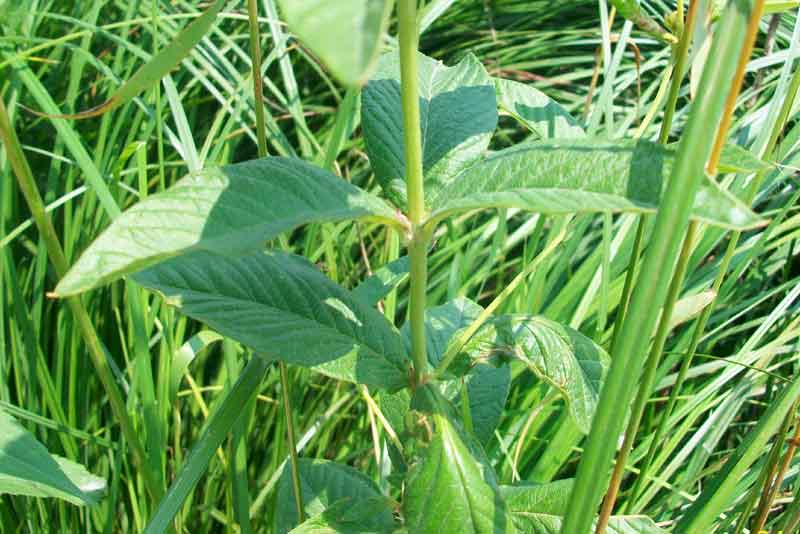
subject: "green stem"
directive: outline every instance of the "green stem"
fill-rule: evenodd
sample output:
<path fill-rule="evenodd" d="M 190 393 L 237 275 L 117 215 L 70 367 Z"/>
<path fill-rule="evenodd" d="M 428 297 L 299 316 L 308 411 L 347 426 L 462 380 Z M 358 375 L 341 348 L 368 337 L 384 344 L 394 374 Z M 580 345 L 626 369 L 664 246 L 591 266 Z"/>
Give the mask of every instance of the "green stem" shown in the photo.
<path fill-rule="evenodd" d="M 575 484 L 567 508 L 571 513 L 566 516 L 561 530 L 563 534 L 589 532 L 607 479 L 608 467 L 614 453 L 616 441 L 624 426 L 626 412 L 618 408 L 630 404 L 637 384 L 632 378 L 641 372 L 646 348 L 659 311 L 665 300 L 674 262 L 688 223 L 695 195 L 705 175 L 704 168 L 712 147 L 714 130 L 722 112 L 726 87 L 730 87 L 750 10 L 737 1 L 729 5 L 719 24 L 718 36 L 712 46 L 711 56 L 720 59 L 706 66 L 695 103 L 677 152 L 676 160 L 656 218 L 653 235 L 644 259 L 638 283 L 632 294 L 630 312 L 624 320 L 600 397 L 592 428 L 578 468 Z"/>
<path fill-rule="evenodd" d="M 158 482 L 159 477 L 149 469 L 144 447 L 129 415 L 123 395 L 115 381 L 113 373 L 107 360 L 105 351 L 91 320 L 79 297 L 71 297 L 66 300 L 86 344 L 93 365 L 108 397 L 111 408 L 120 426 L 124 437 L 132 451 L 135 462 L 140 466 L 147 490 L 154 498 L 163 492 Z M 7 156 L 15 173 L 20 188 L 47 249 L 48 256 L 59 278 L 63 277 L 68 270 L 69 265 L 38 189 L 30 167 L 14 130 L 11 125 L 4 102 L 0 99 L 0 139 L 6 147 Z"/>
<path fill-rule="evenodd" d="M 427 276 L 427 237 L 423 224 L 425 215 L 419 99 L 417 58 L 418 54 L 417 11 L 417 0 L 399 0 L 398 6 L 400 58 L 401 64 L 401 86 L 408 206 L 408 215 L 411 226 L 411 234 L 409 243 L 410 277 L 409 316 L 412 356 L 414 364 L 414 384 L 424 383 L 424 376 L 428 368 L 424 319 L 425 315 Z"/>
<path fill-rule="evenodd" d="M 261 67 L 262 63 L 258 17 L 258 12 L 256 0 L 248 0 L 248 14 L 251 56 L 254 98 L 256 117 L 258 152 L 259 158 L 267 157 L 268 153 L 266 138 L 266 133 L 264 107 L 263 82 L 261 75 Z M 293 415 L 290 396 L 290 385 L 286 362 L 280 361 L 279 366 L 285 419 L 287 428 L 287 439 L 290 452 L 290 465 L 295 503 L 300 524 L 304 521 L 304 502 L 300 482 L 296 441 Z"/>

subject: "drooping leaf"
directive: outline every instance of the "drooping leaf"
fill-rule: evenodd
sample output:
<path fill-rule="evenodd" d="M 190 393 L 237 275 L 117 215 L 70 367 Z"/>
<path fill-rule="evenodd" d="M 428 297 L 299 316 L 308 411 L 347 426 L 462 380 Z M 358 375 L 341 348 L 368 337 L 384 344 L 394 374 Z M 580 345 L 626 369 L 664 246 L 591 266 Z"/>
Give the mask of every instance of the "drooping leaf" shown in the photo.
<path fill-rule="evenodd" d="M 395 525 L 391 523 L 381 524 L 375 524 L 374 517 L 386 517 L 392 513 L 388 499 L 383 497 L 377 497 L 361 501 L 355 501 L 345 498 L 335 503 L 320 514 L 309 519 L 291 531 L 291 534 L 390 534 L 395 532 Z"/>
<path fill-rule="evenodd" d="M 194 250 L 206 250 L 228 255 L 243 254 L 262 248 L 266 240 L 302 224 L 368 217 L 391 223 L 395 214 L 386 203 L 328 172 L 297 159 L 273 157 L 210 169 L 185 177 L 167 191 L 150 196 L 121 215 L 83 254 L 56 288 L 56 295 L 68 296 L 91 289 L 175 256 Z"/>
<path fill-rule="evenodd" d="M 407 384 L 407 358 L 400 335 L 382 314 L 358 301 L 352 294 L 329 279 L 303 258 L 285 253 L 261 251 L 247 256 L 228 257 L 202 252 L 187 254 L 160 264 L 136 275 L 135 280 L 145 287 L 161 293 L 167 301 L 189 316 L 205 323 L 219 332 L 273 358 L 314 369 L 328 376 L 381 388 L 397 389 Z"/>
<path fill-rule="evenodd" d="M 500 316 L 492 322 L 498 336 L 489 347 L 493 350 L 502 350 L 525 363 L 537 376 L 557 389 L 567 402 L 570 413 L 578 426 L 584 433 L 588 433 L 595 412 L 604 375 L 609 365 L 609 355 L 591 340 L 576 330 L 539 316 L 512 316 Z"/>
<path fill-rule="evenodd" d="M 52 497 L 62 499 L 77 505 L 96 505 L 106 486 L 105 481 L 92 475 L 82 466 L 66 459 L 51 455 L 37 439 L 11 416 L 0 409 L 0 494 L 23 495 L 37 497 Z"/>
<path fill-rule="evenodd" d="M 388 22 L 388 16 L 394 4 L 394 0 L 352 0 L 337 2 L 326 0 L 278 0 L 283 14 L 289 27 L 330 69 L 341 82 L 347 85 L 358 85 L 365 82 L 380 50 L 381 38 Z"/>
<path fill-rule="evenodd" d="M 427 223 L 432 225 L 454 212 L 493 207 L 518 208 L 551 214 L 585 212 L 652 212 L 656 210 L 669 178 L 675 155 L 674 150 L 646 141 L 607 141 L 587 138 L 587 140 L 545 141 L 521 145 L 495 153 L 465 170 L 447 186 L 432 195 L 430 204 L 436 208 Z M 698 192 L 692 214 L 694 219 L 727 228 L 747 229 L 764 223 L 749 208 L 708 178 Z"/>
<path fill-rule="evenodd" d="M 450 183 L 457 173 L 480 157 L 487 148 L 497 124 L 497 108 L 493 82 L 480 62 L 471 53 L 454 67 L 445 67 L 442 63 L 419 54 L 420 113 L 422 134 L 423 164 L 426 192 L 432 193 Z M 403 136 L 399 56 L 395 51 L 381 56 L 376 72 L 362 91 L 362 119 L 366 146 L 376 177 L 392 200 L 400 207 L 406 206 L 404 146 Z"/>
<path fill-rule="evenodd" d="M 121 86 L 113 94 L 107 101 L 91 109 L 72 115 L 64 116 L 73 119 L 83 119 L 97 116 L 117 108 L 129 102 L 140 93 L 156 84 L 185 58 L 210 29 L 216 20 L 218 14 L 226 4 L 228 0 L 216 0 L 196 19 L 190 23 L 171 40 L 170 44 L 162 49 L 155 55 Z"/>
<path fill-rule="evenodd" d="M 370 478 L 353 468 L 346 465 L 324 460 L 313 460 L 300 458 L 298 468 L 305 513 L 307 517 L 314 517 L 324 513 L 328 509 L 344 500 L 350 504 L 368 502 L 375 513 L 363 516 L 356 511 L 355 515 L 365 527 L 373 529 L 365 532 L 383 532 L 394 525 L 391 509 L 386 503 L 379 489 Z M 291 478 L 290 467 L 287 463 L 278 483 L 276 515 L 276 530 L 281 534 L 288 532 L 298 524 L 298 520 Z M 339 511 L 334 507 L 333 515 L 339 515 Z"/>
<path fill-rule="evenodd" d="M 443 415 L 434 415 L 437 431 L 417 463 L 408 473 L 403 509 L 408 532 L 456 532 L 466 534 L 495 534 L 516 532 L 505 503 L 499 492 L 496 477 L 492 470 L 478 460 L 450 422 Z"/>
<path fill-rule="evenodd" d="M 506 79 L 494 78 L 498 106 L 528 128 L 541 139 L 554 139 L 583 138 L 587 135 L 570 113 L 559 104 L 540 91 L 529 85 Z"/>
<path fill-rule="evenodd" d="M 410 264 L 408 256 L 404 256 L 389 263 L 377 270 L 360 284 L 353 289 L 354 296 L 366 304 L 373 306 L 375 305 L 401 283 L 408 278 Z"/>
<path fill-rule="evenodd" d="M 568 513 L 568 499 L 574 483 L 573 479 L 568 479 L 540 485 L 527 483 L 511 486 L 504 486 L 500 488 L 518 530 L 527 534 L 560 534 L 564 515 Z M 611 516 L 606 533 L 611 534 L 665 534 L 663 530 L 657 527 L 651 519 L 645 516 Z"/>

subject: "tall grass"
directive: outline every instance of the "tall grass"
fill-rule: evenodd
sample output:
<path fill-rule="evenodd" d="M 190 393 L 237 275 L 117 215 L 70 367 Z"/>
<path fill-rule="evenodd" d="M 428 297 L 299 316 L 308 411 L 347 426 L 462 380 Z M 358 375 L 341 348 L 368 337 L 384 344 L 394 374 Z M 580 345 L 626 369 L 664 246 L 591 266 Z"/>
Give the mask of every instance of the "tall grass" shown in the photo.
<path fill-rule="evenodd" d="M 160 298 L 121 282 L 67 304 L 46 297 L 62 274 L 53 237 L 70 265 L 120 210 L 172 184 L 189 170 L 272 154 L 301 157 L 328 167 L 364 189 L 378 189 L 364 152 L 356 92 L 340 87 L 277 18 L 274 0 L 226 5 L 212 30 L 160 84 L 105 115 L 79 122 L 57 117 L 97 106 L 201 12 L 189 1 L 92 2 L 32 0 L 19 33 L 0 35 L 0 93 L 54 226 L 54 237 L 41 233 L 12 172 L 13 154 L 4 146 L 0 158 L 0 408 L 21 421 L 52 452 L 80 462 L 109 483 L 106 495 L 96 508 L 80 508 L 50 500 L 0 495 L 1 532 L 141 532 L 156 511 L 157 498 L 187 462 L 187 450 L 201 438 L 226 395 L 238 393 L 248 350 L 173 312 Z M 676 312 L 649 390 L 643 395 L 644 413 L 623 466 L 615 513 L 646 514 L 671 529 L 726 467 L 759 422 L 768 419 L 797 370 L 800 298 L 798 184 L 800 135 L 795 106 L 781 115 L 782 102 L 797 91 L 794 56 L 800 47 L 797 10 L 763 18 L 730 125 L 730 139 L 776 163 L 755 181 L 737 173 L 721 176 L 721 182 L 771 220 L 769 225 L 738 236 L 700 224 L 687 252 L 684 281 L 676 290 Z M 677 140 L 684 131 L 693 101 L 689 90 L 703 69 L 695 65 L 669 96 L 671 49 L 613 17 L 604 31 L 595 1 L 469 0 L 458 2 L 426 2 L 420 50 L 450 63 L 473 51 L 492 74 L 531 83 L 587 122 L 601 136 Z M 499 306 L 502 313 L 538 313 L 574 327 L 609 348 L 636 245 L 639 221 L 634 215 L 549 218 L 504 210 L 461 216 L 432 237 L 425 287 L 413 289 L 405 282 L 383 302 L 383 312 L 399 325 L 415 306 L 435 305 L 461 295 L 489 304 L 530 263 L 536 266 Z M 273 532 L 277 481 L 290 459 L 284 401 L 290 405 L 300 455 L 353 464 L 388 489 L 382 456 L 387 436 L 370 391 L 290 365 L 283 379 L 277 364 L 266 367 L 248 416 L 219 449 L 206 450 L 210 466 L 177 509 L 174 527 L 177 532 Z M 586 441 L 544 382 L 514 366 L 506 412 L 486 454 L 503 479 L 546 482 L 576 475 Z M 799 524 L 797 465 L 785 441 L 796 429 L 794 406 L 776 436 L 757 442 L 752 464 L 740 473 L 714 522 L 719 532 L 746 532 L 754 520 L 775 531 Z M 400 242 L 392 232 L 367 223 L 339 223 L 328 227 L 313 225 L 280 237 L 274 245 L 305 255 L 348 288 L 400 255 Z M 492 148 L 503 148 L 528 136 L 517 124 L 503 117 Z M 660 21 L 676 6 L 657 0 L 642 3 Z M 262 50 L 263 89 L 253 81 L 255 49 Z M 640 225 L 646 248 L 656 224 L 650 217 Z M 253 41 L 247 16 L 256 13 L 262 34 Z M 87 323 L 102 344 L 86 347 Z M 675 113 L 664 116 L 671 96 L 675 96 Z M 622 377 L 635 386 L 639 376 Z"/>

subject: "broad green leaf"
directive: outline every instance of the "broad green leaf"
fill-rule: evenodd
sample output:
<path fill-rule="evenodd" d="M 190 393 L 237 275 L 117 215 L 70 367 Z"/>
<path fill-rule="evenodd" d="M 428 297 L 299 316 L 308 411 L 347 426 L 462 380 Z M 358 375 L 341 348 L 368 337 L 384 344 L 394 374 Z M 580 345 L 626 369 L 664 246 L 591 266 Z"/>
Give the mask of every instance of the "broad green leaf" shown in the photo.
<path fill-rule="evenodd" d="M 419 54 L 420 113 L 422 134 L 423 164 L 426 192 L 433 193 L 451 182 L 460 171 L 480 157 L 487 148 L 497 124 L 498 115 L 493 82 L 480 62 L 471 53 L 454 67 L 445 67 L 442 63 Z M 362 118 L 365 143 L 376 177 L 392 200 L 403 208 L 406 204 L 404 148 L 400 89 L 400 69 L 398 53 L 392 52 L 382 56 L 375 74 L 362 91 Z"/>
<path fill-rule="evenodd" d="M 586 135 L 583 129 L 570 113 L 559 104 L 540 91 L 529 85 L 506 79 L 494 78 L 498 107 L 509 114 L 528 128 L 541 139 L 551 139 L 584 138 Z"/>
<path fill-rule="evenodd" d="M 427 224 L 432 225 L 454 212 L 491 207 L 519 208 L 549 214 L 600 212 L 631 212 L 652 213 L 657 209 L 670 175 L 675 156 L 675 151 L 647 141 L 610 141 L 589 139 L 585 140 L 545 141 L 521 145 L 495 153 L 465 170 L 451 183 L 432 195 L 430 204 L 436 207 Z M 710 179 L 705 179 L 697 194 L 692 215 L 694 219 L 727 228 L 747 229 L 764 223 L 749 208 Z"/>
<path fill-rule="evenodd" d="M 476 439 L 483 445 L 491 440 L 503 414 L 511 383 L 511 373 L 508 365 L 495 366 L 480 362 L 474 364 L 463 378 L 449 381 L 442 383 L 443 394 L 458 407 L 462 406 L 464 391 L 466 389 L 471 426 L 471 430 Z"/>
<path fill-rule="evenodd" d="M 570 479 L 540 485 L 525 483 L 513 486 L 501 486 L 501 492 L 507 503 L 508 508 L 519 531 L 529 534 L 560 534 L 564 515 L 568 514 L 568 500 L 574 481 Z M 663 530 L 657 527 L 649 517 L 629 515 L 631 516 L 611 516 L 607 530 L 607 534 L 665 534 Z"/>
<path fill-rule="evenodd" d="M 396 531 L 394 523 L 376 524 L 374 520 L 376 516 L 386 518 L 387 511 L 390 516 L 392 512 L 388 498 L 379 497 L 361 501 L 355 501 L 349 498 L 345 498 L 335 503 L 320 514 L 307 520 L 299 526 L 292 530 L 290 534 L 390 534 Z"/>
<path fill-rule="evenodd" d="M 748 150 L 736 144 L 728 143 L 723 146 L 718 165 L 718 172 L 722 174 L 729 173 L 745 173 L 747 174 L 759 172 L 771 166 Z M 667 145 L 670 150 L 677 150 L 678 142 Z"/>
<path fill-rule="evenodd" d="M 189 24 L 177 35 L 171 40 L 170 44 L 162 49 L 155 55 L 121 86 L 113 94 L 106 102 L 91 109 L 72 115 L 65 116 L 66 118 L 79 119 L 94 117 L 115 109 L 129 102 L 140 93 L 157 83 L 183 60 L 212 27 L 218 14 L 226 4 L 227 0 L 216 0 L 199 17 Z"/>
<path fill-rule="evenodd" d="M 37 439 L 11 416 L 0 409 L 0 494 L 23 495 L 37 497 L 52 497 L 62 499 L 77 505 L 96 505 L 106 486 L 105 481 L 88 473 L 84 467 L 68 460 L 51 455 Z"/>
<path fill-rule="evenodd" d="M 368 501 L 374 514 L 359 517 L 364 527 L 372 529 L 364 532 L 385 532 L 393 526 L 394 522 L 391 509 L 387 505 L 377 485 L 368 477 L 350 466 L 324 460 L 313 460 L 300 458 L 298 468 L 305 513 L 307 517 L 314 517 L 324 513 L 328 509 L 333 506 L 336 514 L 339 513 L 335 505 L 345 500 L 351 504 Z M 295 503 L 289 463 L 287 463 L 278 483 L 276 514 L 276 529 L 279 534 L 287 533 L 299 523 Z M 356 511 L 355 516 L 361 516 Z"/>
<path fill-rule="evenodd" d="M 353 290 L 354 296 L 366 304 L 373 306 L 375 305 L 401 283 L 408 278 L 410 264 L 408 256 L 404 256 L 387 264 L 374 272 L 373 275 L 366 279 Z"/>
<path fill-rule="evenodd" d="M 460 410 L 465 387 L 471 423 L 471 431 L 481 444 L 487 443 L 491 438 L 501 418 L 510 388 L 511 376 L 507 365 L 496 366 L 469 358 L 469 356 L 495 335 L 491 329 L 482 329 L 462 349 L 464 357 L 451 367 L 450 379 L 439 382 L 439 391 Z M 427 309 L 425 318 L 427 353 L 431 368 L 436 367 L 452 342 L 458 339 L 460 333 L 474 322 L 483 310 L 481 306 L 466 298 L 457 298 L 445 304 Z M 390 411 L 395 412 L 394 419 L 397 423 L 409 408 L 410 398 L 405 394 L 402 399 L 394 398 L 385 401 Z M 406 347 L 410 348 L 410 333 L 408 323 L 402 329 Z"/>
<path fill-rule="evenodd" d="M 333 74 L 345 85 L 359 85 L 365 82 L 380 50 L 382 36 L 386 28 L 389 15 L 394 4 L 394 0 L 354 0 L 340 1 L 320 0 L 279 0 L 283 15 L 289 27 L 330 69 Z"/>
<path fill-rule="evenodd" d="M 212 328 L 272 358 L 311 368 L 332 377 L 381 388 L 399 389 L 408 383 L 407 356 L 400 335 L 382 314 L 358 301 L 352 294 L 329 279 L 303 258 L 285 253 L 260 251 L 243 257 L 229 257 L 200 252 L 188 254 L 169 260 L 136 275 L 134 279 L 143 286 L 161 293 L 169 304 L 177 307 L 185 314 L 207 324 Z"/>
<path fill-rule="evenodd" d="M 326 171 L 297 159 L 272 157 L 243 163 L 208 169 L 187 176 L 165 192 L 150 196 L 121 215 L 83 254 L 57 287 L 55 293 L 60 296 L 69 296 L 91 289 L 175 256 L 194 250 L 206 250 L 228 255 L 243 254 L 262 248 L 266 240 L 302 224 L 360 218 L 372 218 L 391 224 L 396 215 L 386 203 Z"/>
<path fill-rule="evenodd" d="M 573 419 L 584 433 L 588 433 L 596 409 L 603 378 L 609 364 L 609 356 L 604 350 L 578 331 L 542 317 L 534 316 L 501 316 L 492 321 L 498 337 L 488 349 L 502 350 L 525 363 L 537 376 L 557 389 L 566 401 Z"/>
<path fill-rule="evenodd" d="M 410 532 L 429 533 L 457 532 L 461 534 L 496 534 L 517 532 L 512 522 L 498 488 L 494 472 L 478 460 L 446 417 L 434 414 L 436 433 L 418 461 L 408 474 L 403 508 L 406 525 Z"/>

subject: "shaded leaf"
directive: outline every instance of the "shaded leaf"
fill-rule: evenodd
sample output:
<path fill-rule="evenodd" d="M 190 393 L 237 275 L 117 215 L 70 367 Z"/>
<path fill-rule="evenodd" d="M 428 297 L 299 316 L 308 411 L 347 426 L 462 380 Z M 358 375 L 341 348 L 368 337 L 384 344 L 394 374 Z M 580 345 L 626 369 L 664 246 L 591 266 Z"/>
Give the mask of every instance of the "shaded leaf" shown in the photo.
<path fill-rule="evenodd" d="M 577 121 L 570 113 L 559 104 L 540 91 L 529 85 L 506 79 L 494 78 L 498 106 L 528 128 L 541 139 L 551 139 L 584 138 L 586 134 Z"/>
<path fill-rule="evenodd" d="M 494 207 L 518 208 L 551 214 L 585 212 L 654 212 L 666 187 L 675 157 L 675 151 L 647 141 L 609 141 L 588 139 L 584 140 L 545 141 L 521 145 L 495 153 L 464 171 L 450 184 L 432 195 L 430 203 L 436 207 L 427 224 L 434 224 L 443 218 L 458 211 Z M 698 192 L 692 213 L 693 219 L 728 228 L 745 229 L 764 223 L 749 208 L 710 179 L 705 179 Z"/>
<path fill-rule="evenodd" d="M 498 336 L 489 349 L 505 351 L 522 361 L 541 379 L 555 387 L 566 400 L 570 413 L 582 432 L 588 433 L 596 409 L 603 378 L 609 364 L 609 355 L 588 337 L 573 329 L 542 317 L 534 316 L 500 316 L 493 321 Z"/>
<path fill-rule="evenodd" d="M 448 67 L 419 53 L 420 114 L 422 134 L 423 164 L 426 191 L 430 194 L 450 183 L 459 172 L 482 155 L 487 148 L 497 124 L 497 107 L 493 82 L 480 62 L 471 53 L 454 67 Z M 392 200 L 400 207 L 406 206 L 405 171 L 399 56 L 395 51 L 381 56 L 376 72 L 362 91 L 362 118 L 365 143 L 376 177 Z"/>
<path fill-rule="evenodd" d="M 456 406 L 460 406 L 463 400 L 464 389 L 466 389 L 469 410 L 471 421 L 472 433 L 483 446 L 491 440 L 503 414 L 511 383 L 511 373 L 508 365 L 495 366 L 485 363 L 476 363 L 462 379 L 456 379 L 443 384 L 444 395 L 451 400 Z M 452 390 L 454 394 L 447 395 Z"/>
<path fill-rule="evenodd" d="M 505 503 L 499 492 L 496 477 L 493 471 L 478 460 L 450 422 L 443 415 L 435 415 L 436 433 L 416 465 L 411 469 L 407 478 L 406 491 L 403 508 L 406 525 L 410 532 L 456 532 L 466 534 L 496 534 L 517 532 L 507 511 Z"/>
<path fill-rule="evenodd" d="M 511 486 L 502 486 L 501 490 L 513 519 L 518 529 L 527 534 L 560 534 L 563 518 L 568 512 L 568 499 L 574 483 L 573 479 L 569 479 L 540 485 L 527 483 Z M 611 516 L 607 530 L 607 534 L 665 534 L 663 530 L 657 527 L 651 519 L 645 516 Z"/>
<path fill-rule="evenodd" d="M 77 505 L 96 505 L 106 486 L 105 481 L 88 473 L 84 467 L 69 460 L 51 455 L 37 439 L 11 416 L 0 409 L 0 494 L 23 495 L 37 497 L 52 497 L 62 499 Z"/>
<path fill-rule="evenodd" d="M 206 250 L 224 254 L 242 254 L 263 248 L 265 241 L 302 224 L 369 217 L 391 223 L 395 214 L 385 202 L 321 169 L 297 159 L 272 157 L 243 163 L 208 169 L 188 176 L 166 191 L 150 196 L 121 215 L 83 254 L 55 289 L 58 296 L 68 296 L 88 290 L 167 259 L 194 250 Z"/>
<path fill-rule="evenodd" d="M 400 335 L 381 313 L 363 304 L 301 257 L 278 252 L 261 252 L 241 257 L 226 257 L 198 251 L 173 259 L 135 275 L 135 280 L 145 287 L 160 292 L 170 305 L 176 306 L 185 314 L 207 324 L 214 329 L 270 357 L 310 368 L 332 377 L 382 388 L 397 389 L 407 384 L 407 358 Z"/>
<path fill-rule="evenodd" d="M 353 289 L 353 295 L 366 304 L 373 306 L 386 296 L 401 283 L 408 278 L 410 264 L 408 256 L 404 256 L 385 265 L 376 271 L 359 285 Z"/>
<path fill-rule="evenodd" d="M 388 498 L 378 497 L 362 501 L 354 501 L 348 498 L 343 499 L 335 503 L 319 515 L 309 519 L 291 531 L 291 534 L 387 534 L 395 532 L 395 525 L 391 523 L 381 524 L 375 524 L 374 517 L 386 517 L 386 512 L 393 513 Z"/>
<path fill-rule="evenodd" d="M 330 69 L 336 77 L 346 85 L 357 85 L 365 82 L 377 58 L 381 44 L 380 40 L 388 22 L 388 17 L 394 4 L 393 0 L 350 0 L 342 2 L 332 2 L 328 0 L 279 0 L 283 15 L 289 27 Z"/>
<path fill-rule="evenodd" d="M 352 515 L 344 514 L 344 519 L 355 517 L 363 528 L 371 529 L 362 532 L 385 532 L 394 525 L 392 512 L 375 483 L 369 478 L 350 466 L 324 460 L 313 460 L 300 458 L 298 468 L 305 513 L 308 518 L 322 515 L 333 505 L 332 515 L 342 517 L 343 510 L 339 507 L 349 504 L 367 502 L 374 514 L 360 514 L 356 509 Z M 287 463 L 279 481 L 277 490 L 276 529 L 279 534 L 289 533 L 298 523 L 289 463 Z"/>

